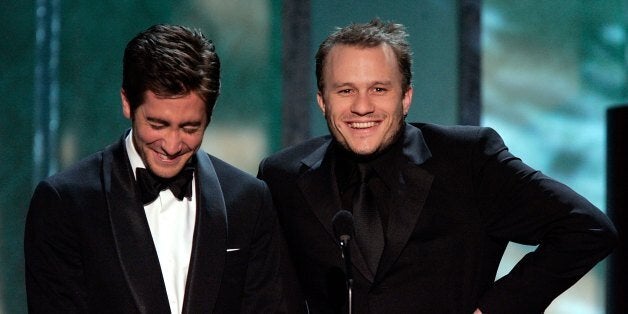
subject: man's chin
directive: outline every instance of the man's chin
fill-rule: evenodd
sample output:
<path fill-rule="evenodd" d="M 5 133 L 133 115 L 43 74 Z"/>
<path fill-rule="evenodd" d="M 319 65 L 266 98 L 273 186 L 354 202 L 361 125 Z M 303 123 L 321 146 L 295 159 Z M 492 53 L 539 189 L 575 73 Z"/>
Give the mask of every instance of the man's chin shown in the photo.
<path fill-rule="evenodd" d="M 159 177 L 166 179 L 171 178 L 175 176 L 181 171 L 183 167 L 182 166 L 172 167 L 173 168 L 167 167 L 155 167 L 154 165 L 150 167 L 149 168 L 151 172 Z"/>
<path fill-rule="evenodd" d="M 377 154 L 377 150 L 370 147 L 359 146 L 355 146 L 345 143 L 340 143 L 340 145 L 345 152 L 351 155 L 352 155 L 356 158 L 361 159 L 370 158 L 370 156 L 378 155 Z"/>
<path fill-rule="evenodd" d="M 359 160 L 363 161 L 367 161 L 376 158 L 389 149 L 393 144 L 390 142 L 377 143 L 377 146 L 373 143 L 344 143 L 340 143 L 342 147 L 345 151 L 349 153 Z"/>
<path fill-rule="evenodd" d="M 367 157 L 372 155 L 376 153 L 376 151 L 370 149 L 354 148 L 350 148 L 350 152 L 359 157 Z"/>
<path fill-rule="evenodd" d="M 161 160 L 151 160 L 147 165 L 151 171 L 156 175 L 163 178 L 170 178 L 176 176 L 185 166 L 194 154 L 190 154 L 186 156 L 182 156 L 175 162 L 171 163 L 165 162 Z"/>

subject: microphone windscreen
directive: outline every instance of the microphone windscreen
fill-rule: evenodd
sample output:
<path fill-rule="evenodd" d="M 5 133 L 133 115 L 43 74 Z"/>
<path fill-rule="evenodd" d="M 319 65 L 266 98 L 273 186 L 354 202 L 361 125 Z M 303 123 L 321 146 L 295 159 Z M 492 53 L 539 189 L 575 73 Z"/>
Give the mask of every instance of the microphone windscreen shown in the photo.
<path fill-rule="evenodd" d="M 334 216 L 332 220 L 333 231 L 336 238 L 340 238 L 340 236 L 345 235 L 352 236 L 354 229 L 353 216 L 349 211 L 345 210 L 339 210 Z"/>

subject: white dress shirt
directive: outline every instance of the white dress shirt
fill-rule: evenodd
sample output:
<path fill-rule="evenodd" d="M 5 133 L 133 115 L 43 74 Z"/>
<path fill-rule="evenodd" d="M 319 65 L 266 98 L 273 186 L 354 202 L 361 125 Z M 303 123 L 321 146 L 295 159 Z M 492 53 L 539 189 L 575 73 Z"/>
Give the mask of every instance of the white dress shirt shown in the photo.
<path fill-rule="evenodd" d="M 160 192 L 156 200 L 144 206 L 146 216 L 159 260 L 169 302 L 171 313 L 177 314 L 182 312 L 186 283 L 191 253 L 196 213 L 196 190 L 193 177 L 192 184 L 192 197 L 178 200 L 169 189 Z M 137 177 L 135 168 L 145 168 L 144 163 L 133 144 L 131 131 L 125 139 L 126 149 L 135 177 Z"/>

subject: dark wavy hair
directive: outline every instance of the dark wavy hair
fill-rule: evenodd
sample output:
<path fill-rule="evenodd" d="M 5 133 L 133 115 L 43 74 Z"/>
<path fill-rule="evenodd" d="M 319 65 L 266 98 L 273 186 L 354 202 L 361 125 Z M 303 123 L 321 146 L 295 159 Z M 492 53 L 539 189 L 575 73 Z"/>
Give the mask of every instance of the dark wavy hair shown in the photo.
<path fill-rule="evenodd" d="M 361 24 L 351 24 L 342 28 L 338 28 L 321 43 L 315 56 L 316 64 L 316 74 L 318 91 L 323 92 L 324 87 L 323 72 L 327 55 L 335 45 L 345 45 L 363 47 L 375 47 L 385 43 L 390 46 L 396 55 L 399 68 L 403 78 L 402 85 L 402 89 L 404 94 L 412 84 L 412 53 L 411 48 L 407 40 L 408 35 L 405 28 L 402 24 L 397 24 L 389 22 L 383 22 L 378 19 L 373 19 L 369 23 Z"/>
<path fill-rule="evenodd" d="M 212 41 L 207 39 L 200 31 L 181 26 L 160 24 L 151 27 L 140 33 L 129 42 L 125 49 L 123 60 L 123 73 L 122 88 L 130 105 L 132 117 L 136 109 L 143 103 L 145 91 L 151 91 L 159 96 L 168 97 L 185 95 L 191 92 L 196 92 L 205 102 L 208 122 L 210 121 L 213 110 L 220 91 L 220 62 Z"/>

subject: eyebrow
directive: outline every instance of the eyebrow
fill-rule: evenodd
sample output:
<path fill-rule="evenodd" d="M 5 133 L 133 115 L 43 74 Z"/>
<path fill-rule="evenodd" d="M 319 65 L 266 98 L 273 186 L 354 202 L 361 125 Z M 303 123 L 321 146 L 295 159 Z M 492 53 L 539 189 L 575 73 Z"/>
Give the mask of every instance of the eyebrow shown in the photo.
<path fill-rule="evenodd" d="M 391 80 L 386 80 L 388 81 L 376 81 L 371 84 L 372 85 L 391 85 L 393 84 Z"/>
<path fill-rule="evenodd" d="M 146 120 L 152 123 L 164 124 L 165 125 L 170 125 L 171 123 L 165 120 L 157 118 L 151 117 L 147 117 Z M 199 126 L 203 123 L 199 120 L 200 121 L 185 121 L 179 124 L 180 127 L 191 126 L 195 126 L 193 127 Z"/>
<path fill-rule="evenodd" d="M 374 81 L 369 83 L 369 86 L 376 85 L 384 85 L 388 86 L 393 84 L 391 80 L 387 80 L 385 81 Z M 342 83 L 336 83 L 332 84 L 331 88 L 335 88 L 347 86 L 354 86 L 357 84 L 350 82 L 344 82 Z"/>

